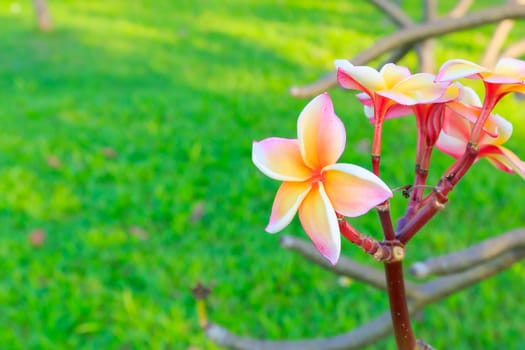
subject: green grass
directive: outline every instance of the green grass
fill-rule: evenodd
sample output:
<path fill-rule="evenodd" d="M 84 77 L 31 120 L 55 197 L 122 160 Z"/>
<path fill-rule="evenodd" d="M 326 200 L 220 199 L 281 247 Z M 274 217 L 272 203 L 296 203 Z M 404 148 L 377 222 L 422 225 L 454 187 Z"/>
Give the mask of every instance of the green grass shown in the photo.
<path fill-rule="evenodd" d="M 386 295 L 356 282 L 343 289 L 334 276 L 277 247 L 279 236 L 263 233 L 277 184 L 263 176 L 251 163 L 251 140 L 272 136 L 295 137 L 296 117 L 307 101 L 293 99 L 286 94 L 290 85 L 309 82 L 331 68 L 334 59 L 354 55 L 394 27 L 364 1 L 168 1 L 50 1 L 56 30 L 47 34 L 35 32 L 30 1 L 20 2 L 21 13 L 10 13 L 10 1 L 0 3 L 0 272 L 0 342 L 2 349 L 217 349 L 200 333 L 190 289 L 198 280 L 215 285 L 209 303 L 211 318 L 240 334 L 275 339 L 334 335 L 365 322 L 387 308 Z M 523 264 L 517 264 L 504 273 L 427 308 L 414 325 L 418 335 L 439 349 L 523 348 Z M 523 224 L 525 187 L 518 177 L 499 173 L 482 160 L 452 194 L 448 207 L 409 246 L 407 264 L 432 255 L 446 253 Z M 411 180 L 414 122 L 402 118 L 386 124 L 384 178 L 393 188 Z M 353 151 L 361 141 L 370 137 L 372 131 L 352 93 L 332 90 L 336 110 L 346 124 L 349 144 L 342 160 L 368 167 L 369 155 Z M 477 60 L 491 34 L 490 25 L 479 30 L 450 35 L 437 43 L 437 62 L 458 57 Z M 525 158 L 523 104 L 508 96 L 497 111 L 516 123 L 509 147 Z M 361 230 L 377 236 L 378 224 L 373 213 L 352 222 Z M 30 245 L 29 233 L 40 228 L 47 232 L 43 246 Z M 377 266 L 353 246 L 343 244 L 343 253 Z M 451 162 L 446 156 L 437 156 L 432 180 Z M 297 219 L 284 232 L 304 237 Z M 369 349 L 394 349 L 392 337 Z M 525 27 L 519 22 L 512 34 L 514 39 L 525 36 Z M 394 215 L 402 214 L 404 199 L 394 200 Z M 415 10 L 417 1 L 403 1 L 405 8 Z M 412 66 L 415 57 L 409 56 L 403 63 Z"/>

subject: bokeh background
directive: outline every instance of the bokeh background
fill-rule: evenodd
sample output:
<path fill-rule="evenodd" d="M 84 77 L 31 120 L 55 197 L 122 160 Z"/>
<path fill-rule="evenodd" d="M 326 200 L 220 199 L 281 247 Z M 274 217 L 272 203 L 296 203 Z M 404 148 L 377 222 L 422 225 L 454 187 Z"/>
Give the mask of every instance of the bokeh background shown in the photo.
<path fill-rule="evenodd" d="M 190 288 L 200 281 L 214 287 L 208 302 L 211 319 L 242 335 L 279 339 L 335 335 L 370 320 L 387 308 L 386 294 L 356 282 L 340 283 L 339 278 L 278 247 L 278 236 L 264 233 L 277 183 L 261 175 L 251 163 L 251 141 L 271 136 L 295 137 L 296 118 L 308 100 L 293 99 L 287 92 L 290 85 L 310 82 L 333 68 L 334 58 L 350 58 L 396 27 L 366 1 L 294 0 L 99 1 L 63 0 L 49 2 L 55 28 L 47 33 L 37 31 L 31 2 L 2 0 L 0 4 L 0 345 L 1 349 L 218 349 L 200 332 Z M 525 312 L 523 301 L 525 266 L 520 262 L 499 275 L 426 308 L 414 321 L 415 333 L 439 349 L 524 349 Z M 451 195 L 449 206 L 409 245 L 407 264 L 468 246 L 480 240 L 523 225 L 525 219 L 523 179 L 497 171 L 484 161 L 480 161 Z M 416 128 L 412 117 L 386 122 L 382 177 L 392 188 L 411 182 Z M 348 145 L 342 160 L 368 167 L 371 129 L 353 93 L 333 89 L 330 93 L 347 129 Z M 452 57 L 478 60 L 491 36 L 493 25 L 442 37 L 435 48 L 437 65 Z M 525 158 L 525 103 L 508 95 L 497 110 L 514 123 L 515 131 L 507 146 Z M 351 222 L 363 232 L 380 237 L 374 212 Z M 434 182 L 452 159 L 437 153 L 430 178 Z M 379 267 L 358 249 L 343 242 L 343 253 L 358 260 Z M 402 0 L 402 7 L 417 19 L 420 15 L 420 0 Z M 400 217 L 405 201 L 400 195 L 393 200 L 393 215 Z M 296 218 L 284 233 L 305 237 Z M 387 338 L 369 349 L 394 349 L 393 338 Z M 525 25 L 518 21 L 509 39 L 524 37 Z M 504 1 L 478 0 L 472 9 L 478 9 Z M 416 69 L 416 58 L 411 54 L 400 63 Z M 446 12 L 456 1 L 439 1 L 441 14 Z"/>

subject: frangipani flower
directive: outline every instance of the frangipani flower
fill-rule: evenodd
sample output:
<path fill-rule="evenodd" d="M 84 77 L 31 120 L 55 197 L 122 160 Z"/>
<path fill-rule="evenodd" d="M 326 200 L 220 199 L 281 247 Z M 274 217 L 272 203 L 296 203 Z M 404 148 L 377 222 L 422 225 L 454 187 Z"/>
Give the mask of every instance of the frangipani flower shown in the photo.
<path fill-rule="evenodd" d="M 502 146 L 510 137 L 512 133 L 512 124 L 498 115 L 491 115 L 490 118 L 497 128 L 498 136 L 493 137 L 483 129 L 478 142 L 479 150 L 476 161 L 483 157 L 493 164 L 496 168 L 509 173 L 516 173 L 525 180 L 525 163 L 520 160 L 518 156 L 508 149 Z M 459 118 L 456 116 L 447 115 L 444 122 L 443 129 L 436 144 L 437 148 L 457 159 L 461 158 L 465 151 L 472 129 L 473 123 L 464 118 Z"/>
<path fill-rule="evenodd" d="M 337 74 L 338 81 L 341 87 L 349 89 L 362 91 L 369 96 L 376 111 L 376 118 L 380 110 L 386 113 L 387 108 L 382 105 L 390 107 L 396 103 L 405 106 L 411 106 L 416 104 L 433 102 L 444 94 L 449 83 L 436 83 L 434 75 L 426 73 L 417 73 L 412 76 L 408 68 L 390 63 L 386 64 L 379 71 L 367 66 L 353 66 L 348 60 L 336 60 L 335 64 L 338 69 Z"/>
<path fill-rule="evenodd" d="M 421 73 L 412 75 L 407 68 L 390 63 L 386 64 L 379 71 L 367 66 L 355 66 L 346 60 L 335 60 L 339 85 L 344 88 L 362 91 L 367 97 L 359 93 L 358 97 L 365 105 L 365 113 L 373 108 L 374 136 L 371 154 L 375 157 L 379 157 L 381 152 L 381 144 L 382 124 L 387 117 L 398 117 L 407 114 L 408 109 L 399 106 L 413 106 L 419 104 L 431 103 L 439 98 L 445 93 L 450 82 L 436 83 L 433 74 Z M 374 163 L 374 173 L 378 173 L 378 165 Z M 370 102 L 366 101 L 368 96 Z"/>
<path fill-rule="evenodd" d="M 269 222 L 266 231 L 272 233 L 280 231 L 290 223 L 297 212 L 303 227 L 319 252 L 333 264 L 337 262 L 340 252 L 340 233 L 336 212 L 344 216 L 353 217 L 361 215 L 392 196 L 392 192 L 383 181 L 366 169 L 350 164 L 336 163 L 343 152 L 346 141 L 346 135 L 343 123 L 336 115 L 329 95 L 325 93 L 316 97 L 304 108 L 299 117 L 297 127 L 298 139 L 269 138 L 253 143 L 252 159 L 257 168 L 270 177 L 283 182 L 275 197 Z"/>
<path fill-rule="evenodd" d="M 472 123 L 475 123 L 482 111 L 482 104 L 481 100 L 475 91 L 471 88 L 457 83 L 460 88 L 458 98 L 446 104 L 447 109 L 446 113 L 450 115 L 454 114 L 466 119 Z M 494 118 L 488 118 L 485 122 L 483 128 L 485 132 L 494 137 L 497 137 L 497 126 Z"/>
<path fill-rule="evenodd" d="M 486 89 L 485 106 L 489 111 L 493 109 L 496 103 L 505 95 L 511 92 L 525 93 L 525 61 L 512 58 L 501 58 L 492 71 L 484 67 L 463 59 L 456 59 L 445 62 L 440 69 L 436 77 L 436 82 L 443 82 L 455 80 L 460 78 L 481 79 L 484 83 Z"/>

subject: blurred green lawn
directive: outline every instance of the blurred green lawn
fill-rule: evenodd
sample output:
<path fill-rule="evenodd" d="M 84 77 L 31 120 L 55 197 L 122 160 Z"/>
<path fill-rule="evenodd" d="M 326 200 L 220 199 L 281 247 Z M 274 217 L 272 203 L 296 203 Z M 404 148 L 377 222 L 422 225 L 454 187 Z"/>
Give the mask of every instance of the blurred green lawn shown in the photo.
<path fill-rule="evenodd" d="M 295 137 L 296 117 L 307 101 L 287 96 L 289 85 L 309 82 L 332 68 L 333 59 L 352 56 L 394 27 L 366 1 L 246 1 L 242 0 L 206 1 L 50 1 L 56 30 L 45 35 L 36 31 L 30 1 L 0 1 L 0 281 L 0 345 L 6 349 L 217 349 L 200 333 L 190 289 L 198 280 L 215 286 L 209 301 L 211 318 L 240 334 L 276 339 L 335 335 L 367 321 L 387 308 L 386 295 L 356 282 L 342 288 L 336 277 L 278 247 L 278 236 L 263 233 L 278 183 L 264 177 L 251 163 L 251 140 L 272 136 Z M 439 349 L 523 349 L 524 310 L 522 302 L 525 266 L 517 264 L 500 275 L 427 308 L 414 322 L 416 333 Z M 427 256 L 446 253 L 524 224 L 524 182 L 517 177 L 497 172 L 482 160 L 452 194 L 448 207 L 409 245 L 407 265 Z M 411 181 L 415 123 L 409 118 L 386 123 L 384 178 L 393 188 Z M 372 131 L 352 93 L 332 90 L 336 110 L 346 124 L 349 144 L 342 160 L 368 167 L 369 156 L 360 150 Z M 437 62 L 458 57 L 477 60 L 492 33 L 491 26 L 448 36 L 437 43 Z M 509 148 L 525 158 L 523 104 L 508 96 L 497 110 L 516 124 Z M 362 231 L 378 236 L 378 228 L 374 212 L 351 222 Z M 344 242 L 343 253 L 378 267 L 356 248 Z M 449 158 L 437 154 L 432 180 L 451 163 Z M 43 245 L 30 244 L 30 233 L 41 228 L 46 233 Z M 305 237 L 296 219 L 284 232 Z M 417 15 L 419 0 L 403 1 L 405 8 Z M 403 213 L 404 198 L 394 199 L 394 216 Z M 391 337 L 369 349 L 394 349 Z M 520 22 L 512 33 L 514 39 L 525 36 L 525 26 Z M 402 63 L 414 68 L 415 57 L 409 56 Z M 479 8 L 496 2 L 487 0 L 475 2 Z M 443 11 L 456 1 L 440 1 Z"/>

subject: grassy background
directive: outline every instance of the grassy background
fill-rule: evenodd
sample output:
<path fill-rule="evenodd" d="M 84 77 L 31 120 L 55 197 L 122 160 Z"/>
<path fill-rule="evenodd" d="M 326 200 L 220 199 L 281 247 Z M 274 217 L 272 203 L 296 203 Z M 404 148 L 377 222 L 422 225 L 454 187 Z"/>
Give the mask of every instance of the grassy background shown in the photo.
<path fill-rule="evenodd" d="M 334 58 L 350 57 L 395 28 L 365 1 L 169 1 L 50 1 L 56 30 L 45 35 L 36 31 L 30 1 L 0 1 L 0 293 L 0 345 L 4 349 L 217 349 L 199 331 L 190 289 L 198 280 L 215 285 L 210 301 L 211 318 L 241 334 L 275 339 L 334 335 L 367 321 L 387 308 L 386 295 L 356 282 L 342 288 L 335 276 L 309 264 L 296 255 L 278 248 L 278 235 L 270 236 L 263 231 L 278 183 L 264 177 L 251 163 L 251 141 L 271 136 L 295 137 L 296 117 L 307 101 L 290 98 L 286 91 L 291 84 L 309 82 L 331 68 Z M 525 348 L 522 294 L 525 266 L 517 263 L 508 271 L 425 309 L 414 324 L 417 335 L 440 349 Z M 407 264 L 431 255 L 442 254 L 524 224 L 523 183 L 520 178 L 495 171 L 482 160 L 452 194 L 448 208 L 410 244 Z M 410 182 L 413 156 L 414 124 L 410 118 L 387 122 L 385 143 L 384 180 L 394 187 Z M 331 94 L 348 131 L 348 146 L 342 161 L 368 166 L 369 155 L 360 150 L 372 132 L 352 94 L 334 89 Z M 453 34 L 439 41 L 436 52 L 438 64 L 455 57 L 477 60 L 492 33 L 490 25 L 473 31 Z M 508 96 L 497 110 L 515 123 L 514 137 L 507 145 L 524 158 L 523 104 Z M 352 221 L 360 230 L 377 236 L 378 228 L 374 213 Z M 451 160 L 438 154 L 431 177 L 434 181 Z M 344 242 L 343 253 L 374 265 L 359 250 Z M 284 232 L 305 237 L 296 219 Z M 406 10 L 417 16 L 419 1 L 402 1 Z M 391 337 L 369 349 L 394 349 Z M 511 36 L 515 39 L 525 36 L 525 26 L 519 22 Z M 394 216 L 402 214 L 404 199 L 394 199 Z M 414 68 L 415 57 L 409 56 L 402 63 Z M 443 12 L 455 1 L 440 1 Z M 495 2 L 476 1 L 478 9 Z M 45 232 L 43 244 L 37 244 L 39 232 Z"/>

